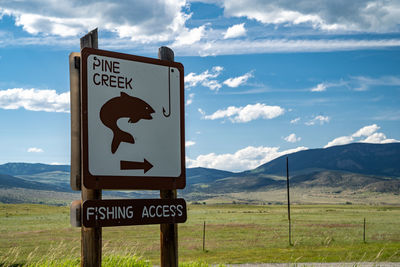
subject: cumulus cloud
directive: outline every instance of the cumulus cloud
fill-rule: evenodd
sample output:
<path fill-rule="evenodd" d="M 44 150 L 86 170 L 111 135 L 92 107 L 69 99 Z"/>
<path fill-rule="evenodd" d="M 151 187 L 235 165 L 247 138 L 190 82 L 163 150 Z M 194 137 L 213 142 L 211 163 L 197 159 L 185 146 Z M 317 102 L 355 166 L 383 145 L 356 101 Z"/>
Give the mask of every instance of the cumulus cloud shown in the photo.
<path fill-rule="evenodd" d="M 249 78 L 253 77 L 252 71 L 247 73 L 241 76 L 233 78 L 230 78 L 224 81 L 223 84 L 227 85 L 229 87 L 235 88 L 245 83 L 246 83 Z"/>
<path fill-rule="evenodd" d="M 23 108 L 27 110 L 34 111 L 59 112 L 69 112 L 70 106 L 70 96 L 69 92 L 59 94 L 54 90 L 25 89 L 21 88 L 12 88 L 14 89 L 0 90 L 0 108 L 7 109 L 16 109 Z"/>
<path fill-rule="evenodd" d="M 372 125 L 366 126 L 360 129 L 351 136 L 353 137 L 370 136 L 380 129 L 379 125 L 373 124 Z"/>
<path fill-rule="evenodd" d="M 194 87 L 200 85 L 207 87 L 211 90 L 216 90 L 218 91 L 222 86 L 215 78 L 219 76 L 223 69 L 223 67 L 219 66 L 214 66 L 211 71 L 207 70 L 199 74 L 197 74 L 192 72 L 187 75 L 184 77 L 185 83 L 186 88 L 189 88 Z"/>
<path fill-rule="evenodd" d="M 293 133 L 283 139 L 286 141 L 292 143 L 299 142 L 301 139 L 301 137 L 297 137 L 295 133 Z"/>
<path fill-rule="evenodd" d="M 285 26 L 290 25 L 308 25 L 313 28 L 329 31 L 336 30 L 346 31 L 379 32 L 384 32 L 398 30 L 399 23 L 397 18 L 400 14 L 400 2 L 393 0 L 385 1 L 381 0 L 369 1 L 360 0 L 348 1 L 335 1 L 334 5 L 331 1 L 320 0 L 310 1 L 304 0 L 294 1 L 286 1 L 274 0 L 266 2 L 262 0 L 245 0 L 241 1 L 231 0 L 223 0 L 222 4 L 225 16 L 232 17 L 246 17 L 249 19 L 253 19 L 265 24 L 272 24 Z"/>
<path fill-rule="evenodd" d="M 329 142 L 328 143 L 328 144 L 323 147 L 325 148 L 338 145 L 343 145 L 348 144 L 354 141 L 354 138 L 351 136 L 340 136 L 342 137 L 338 137 Z"/>
<path fill-rule="evenodd" d="M 289 32 L 299 35 L 294 38 L 288 35 L 283 37 L 249 33 L 261 31 L 249 30 L 255 23 L 245 22 L 234 25 L 225 30 L 212 29 L 210 22 L 203 25 L 190 22 L 192 15 L 188 1 L 182 0 L 169 1 L 165 0 L 151 1 L 136 0 L 103 2 L 71 0 L 67 1 L 39 0 L 41 1 L 22 0 L 18 1 L 3 1 L 0 8 L 0 17 L 9 16 L 15 21 L 15 25 L 27 32 L 29 36 L 11 36 L 0 39 L 0 46 L 51 45 L 73 47 L 79 41 L 78 37 L 96 27 L 100 28 L 102 48 L 111 50 L 116 49 L 133 49 L 139 53 L 154 53 L 159 46 L 167 44 L 173 48 L 176 53 L 182 56 L 197 55 L 206 56 L 211 55 L 291 52 L 339 51 L 361 49 L 377 49 L 400 46 L 400 39 L 379 36 L 369 39 L 361 39 L 357 36 L 346 38 L 332 38 L 329 34 L 324 38 L 318 39 L 305 37 L 312 31 L 334 31 L 390 32 L 398 32 L 400 8 L 400 2 L 392 0 L 382 0 L 366 1 L 362 0 L 346 1 L 336 1 L 333 5 L 331 1 L 319 0 L 314 1 L 300 0 L 295 2 L 274 0 L 266 2 L 262 0 L 224 0 L 204 1 L 217 4 L 223 8 L 225 17 L 239 17 L 246 20 L 256 20 L 264 24 L 265 32 L 271 33 L 270 25 L 279 30 L 273 31 L 280 35 L 279 28 L 295 27 Z M 237 38 L 246 35 L 246 39 Z M 256 28 L 264 26 L 257 24 Z"/>
<path fill-rule="evenodd" d="M 393 139 L 388 139 L 384 133 L 382 133 L 376 132 L 378 133 L 374 133 L 362 140 L 359 142 L 370 143 L 382 144 L 389 143 L 400 142 L 399 140 Z"/>
<path fill-rule="evenodd" d="M 315 117 L 307 122 L 305 122 L 305 125 L 310 126 L 317 124 L 323 125 L 324 124 L 329 122 L 330 121 L 330 117 L 329 116 L 325 116 L 319 115 Z"/>
<path fill-rule="evenodd" d="M 227 39 L 240 37 L 246 35 L 246 31 L 245 26 L 244 28 L 245 23 L 243 23 L 234 25 L 233 26 L 228 28 L 224 35 L 224 39 Z"/>
<path fill-rule="evenodd" d="M 182 33 L 181 33 L 177 36 L 175 42 L 171 45 L 174 46 L 178 46 L 191 45 L 201 40 L 205 33 L 205 27 L 204 25 L 197 28 L 190 29 L 184 29 Z"/>
<path fill-rule="evenodd" d="M 191 14 L 185 12 L 186 0 L 168 1 L 142 1 L 138 0 L 111 2 L 81 1 L 76 0 L 66 1 L 60 1 L 46 0 L 38 1 L 22 0 L 20 1 L 11 1 L 3 2 L 0 8 L 0 14 L 12 16 L 15 20 L 16 26 L 20 26 L 27 32 L 34 35 L 41 34 L 46 35 L 69 36 L 76 36 L 94 28 L 98 27 L 103 30 L 116 33 L 121 38 L 128 38 L 137 42 L 144 42 L 165 41 L 172 40 L 176 37 L 180 36 L 177 41 L 183 43 L 190 43 L 198 39 L 204 29 L 201 27 L 188 30 L 185 26 L 186 21 L 190 18 Z M 191 36 L 186 38 L 182 37 L 181 32 Z"/>
<path fill-rule="evenodd" d="M 200 167 L 222 169 L 220 170 L 237 171 L 235 172 L 253 169 L 261 165 L 281 156 L 299 151 L 309 149 L 306 147 L 299 147 L 282 151 L 279 151 L 279 147 L 267 147 L 261 146 L 257 147 L 251 146 L 247 147 L 239 150 L 234 153 L 219 154 L 213 153 L 202 155 L 200 155 L 194 159 L 186 158 L 186 163 L 187 167 Z"/>
<path fill-rule="evenodd" d="M 28 148 L 27 152 L 32 153 L 43 153 L 44 151 L 43 149 L 34 147 L 30 147 L 32 148 Z"/>
<path fill-rule="evenodd" d="M 337 145 L 343 145 L 355 142 L 373 143 L 380 144 L 398 142 L 400 142 L 399 140 L 387 138 L 385 134 L 383 133 L 377 132 L 380 128 L 378 125 L 374 124 L 366 126 L 365 126 L 361 128 L 351 135 L 347 136 L 343 136 L 336 138 L 328 143 L 324 148 L 325 148 Z M 365 138 L 363 139 L 360 138 Z"/>
<path fill-rule="evenodd" d="M 247 105 L 244 107 L 239 107 L 231 106 L 225 109 L 219 110 L 210 115 L 205 115 L 203 119 L 213 120 L 225 118 L 229 118 L 230 121 L 234 123 L 243 123 L 258 119 L 260 118 L 265 119 L 272 119 L 280 116 L 284 114 L 285 110 L 278 106 L 269 106 L 262 103 L 258 103 L 253 105 L 251 104 Z"/>

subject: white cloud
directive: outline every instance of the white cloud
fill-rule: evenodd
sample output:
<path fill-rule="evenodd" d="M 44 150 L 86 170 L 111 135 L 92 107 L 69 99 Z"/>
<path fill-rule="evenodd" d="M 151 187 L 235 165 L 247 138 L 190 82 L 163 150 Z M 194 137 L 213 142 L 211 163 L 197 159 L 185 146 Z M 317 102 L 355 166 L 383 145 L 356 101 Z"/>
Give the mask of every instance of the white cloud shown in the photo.
<path fill-rule="evenodd" d="M 354 141 L 353 137 L 351 136 L 343 136 L 341 137 L 335 138 L 335 139 L 329 142 L 328 143 L 324 148 L 330 147 L 332 146 L 343 145 L 348 144 Z"/>
<path fill-rule="evenodd" d="M 327 90 L 327 89 L 332 87 L 347 86 L 349 82 L 347 81 L 341 80 L 337 82 L 326 82 L 320 83 L 316 86 L 310 89 L 311 92 L 322 92 Z"/>
<path fill-rule="evenodd" d="M 185 142 L 185 147 L 188 147 L 193 146 L 197 143 L 194 141 L 189 140 Z"/>
<path fill-rule="evenodd" d="M 244 107 L 239 107 L 231 106 L 227 108 L 222 110 L 218 110 L 210 115 L 205 115 L 204 119 L 212 120 L 225 118 L 229 118 L 231 122 L 236 123 L 242 123 L 247 122 L 261 118 L 264 119 L 271 119 L 275 118 L 284 114 L 285 110 L 278 106 L 269 106 L 262 103 L 258 103 L 253 105 L 250 104 Z"/>
<path fill-rule="evenodd" d="M 376 132 L 376 131 L 380 129 L 380 127 L 378 125 L 374 124 L 372 125 L 366 126 L 360 129 L 351 136 L 353 137 L 370 136 Z"/>
<path fill-rule="evenodd" d="M 193 14 L 187 0 L 175 0 L 143 1 L 139 0 L 102 2 L 90 1 L 18 0 L 20 1 L 2 1 L 0 9 L 0 17 L 9 16 L 15 21 L 16 25 L 31 35 L 27 37 L 10 36 L 0 39 L 0 46 L 21 46 L 34 45 L 74 47 L 79 43 L 79 37 L 96 27 L 100 30 L 102 48 L 110 50 L 127 49 L 134 50 L 138 53 L 154 53 L 160 45 L 170 45 L 179 56 L 200 55 L 249 54 L 260 53 L 338 51 L 364 49 L 380 49 L 400 46 L 399 38 L 376 36 L 369 39 L 359 39 L 359 36 L 332 39 L 331 30 L 348 31 L 352 34 L 356 31 L 368 32 L 398 32 L 399 26 L 400 2 L 391 0 L 366 1 L 362 0 L 343 1 L 333 4 L 324 0 L 309 1 L 301 0 L 295 2 L 274 0 L 266 2 L 262 0 L 217 0 L 208 2 L 217 4 L 224 9 L 224 17 L 238 17 L 242 20 L 256 20 L 266 25 L 258 25 L 252 30 L 254 23 L 246 22 L 234 25 L 225 30 L 211 28 L 211 24 L 198 25 L 197 23 L 189 23 Z M 318 39 L 304 37 L 316 31 L 324 32 L 328 31 L 324 38 Z M 282 39 L 280 28 L 290 29 L 290 34 Z M 246 38 L 235 38 L 246 35 Z M 275 28 L 271 32 L 271 25 Z"/>
<path fill-rule="evenodd" d="M 187 75 L 184 77 L 185 83 L 186 88 L 189 88 L 194 87 L 200 84 L 205 87 L 207 87 L 211 90 L 219 90 L 222 86 L 215 78 L 219 76 L 223 69 L 223 67 L 219 66 L 214 66 L 211 71 L 207 70 L 199 74 L 196 74 L 192 72 Z"/>
<path fill-rule="evenodd" d="M 245 26 L 244 28 L 245 23 L 243 23 L 234 25 L 233 26 L 228 28 L 224 35 L 224 39 L 227 39 L 240 37 L 246 35 L 246 31 Z"/>
<path fill-rule="evenodd" d="M 372 39 L 368 40 L 362 39 L 327 39 L 329 38 L 315 40 L 311 39 L 282 39 L 274 38 L 272 39 L 260 38 L 258 39 L 248 39 L 244 40 L 238 39 L 216 40 L 209 40 L 204 42 L 200 42 L 193 45 L 176 49 L 176 53 L 182 55 L 196 55 L 205 56 L 245 54 L 275 53 L 290 52 L 319 52 L 342 51 L 346 51 L 370 49 L 383 49 L 391 47 L 400 47 L 400 39 Z"/>
<path fill-rule="evenodd" d="M 315 92 L 321 92 L 326 91 L 327 86 L 325 85 L 327 84 L 321 83 L 319 84 L 315 87 L 311 89 L 310 90 L 310 91 Z"/>
<path fill-rule="evenodd" d="M 189 43 L 201 37 L 202 27 L 189 30 L 185 26 L 186 21 L 190 18 L 191 14 L 185 13 L 186 0 L 166 1 L 143 1 L 137 0 L 112 2 L 80 1 L 75 0 L 67 1 L 63 1 L 43 0 L 39 1 L 21 0 L 22 1 L 12 1 L 2 2 L 0 9 L 0 14 L 12 16 L 15 20 L 16 26 L 22 26 L 23 30 L 33 35 L 77 36 L 97 27 L 102 30 L 115 33 L 121 38 L 128 38 L 139 43 L 173 40 L 180 35 L 179 41 L 185 43 Z M 181 32 L 191 36 L 186 38 L 181 37 Z"/>
<path fill-rule="evenodd" d="M 233 78 L 230 78 L 224 81 L 223 84 L 227 85 L 229 87 L 235 88 L 245 83 L 246 83 L 249 78 L 253 77 L 252 71 L 247 73 L 241 76 Z"/>
<path fill-rule="evenodd" d="M 299 151 L 309 149 L 306 147 L 299 147 L 282 151 L 279 151 L 279 147 L 265 147 L 261 146 L 257 147 L 249 146 L 239 150 L 232 154 L 227 153 L 225 154 L 218 154 L 212 153 L 204 155 L 200 155 L 194 159 L 186 158 L 186 163 L 187 167 L 200 167 L 222 169 L 220 170 L 237 171 L 235 172 L 253 169 L 261 165 L 281 156 Z"/>
<path fill-rule="evenodd" d="M 400 86 L 400 77 L 394 76 L 384 76 L 376 78 L 369 77 L 365 76 L 357 76 L 352 78 L 350 81 L 350 85 L 352 86 L 354 90 L 359 91 L 365 91 L 369 89 L 374 86 Z"/>
<path fill-rule="evenodd" d="M 254 54 L 269 53 L 277 53 L 316 52 L 347 51 L 371 49 L 383 49 L 400 46 L 400 39 L 376 39 L 331 39 L 327 38 L 323 39 L 294 39 L 286 38 L 282 39 L 276 38 L 259 38 L 255 39 L 250 37 L 246 40 L 236 39 L 225 39 L 205 38 L 191 45 L 172 47 L 176 55 L 185 56 L 205 56 L 228 55 Z M 56 36 L 40 36 L 20 37 L 9 36 L 8 38 L 0 38 L 0 47 L 14 46 L 61 46 L 73 48 L 79 43 L 79 38 L 73 37 L 63 38 Z M 105 37 L 101 39 L 101 47 L 108 50 L 129 49 L 135 49 L 136 53 L 154 53 L 161 45 L 165 45 L 165 41 L 157 42 L 156 37 L 154 40 L 146 39 L 134 39 L 118 38 L 114 36 L 109 38 Z M 146 45 L 141 44 L 146 41 Z"/>
<path fill-rule="evenodd" d="M 373 134 L 360 141 L 360 142 L 369 143 L 383 144 L 387 143 L 400 142 L 399 140 L 393 139 L 388 139 L 384 133 L 373 133 Z"/>
<path fill-rule="evenodd" d="M 297 124 L 300 120 L 302 118 L 298 117 L 296 118 L 291 120 L 290 123 L 293 124 Z"/>
<path fill-rule="evenodd" d="M 400 77 L 396 76 L 386 76 L 376 77 L 360 76 L 350 77 L 350 78 L 346 80 L 341 80 L 337 82 L 324 82 L 320 83 L 316 86 L 310 89 L 311 92 L 321 92 L 325 91 L 329 88 L 334 87 L 346 86 L 347 88 L 352 89 L 356 91 L 364 91 L 368 90 L 372 87 L 379 86 L 400 86 Z"/>
<path fill-rule="evenodd" d="M 43 149 L 34 147 L 30 147 L 32 148 L 28 148 L 27 152 L 32 153 L 43 153 L 44 151 Z"/>
<path fill-rule="evenodd" d="M 198 108 L 198 112 L 203 116 L 205 116 L 206 112 L 205 114 L 205 111 L 200 108 Z"/>
<path fill-rule="evenodd" d="M 197 28 L 190 29 L 184 29 L 183 32 L 176 37 L 176 41 L 172 44 L 173 47 L 178 46 L 191 45 L 201 40 L 201 39 L 204 35 L 205 31 L 205 27 L 204 25 Z"/>
<path fill-rule="evenodd" d="M 187 100 L 186 101 L 186 106 L 188 106 L 192 104 L 193 102 L 193 101 L 195 94 L 194 93 L 190 93 L 188 96 Z"/>
<path fill-rule="evenodd" d="M 329 116 L 325 116 L 319 115 L 315 117 L 309 121 L 305 123 L 305 125 L 310 126 L 314 125 L 318 123 L 321 125 L 322 125 L 329 122 L 330 121 L 330 117 Z"/>
<path fill-rule="evenodd" d="M 326 31 L 339 30 L 344 31 L 381 32 L 394 31 L 398 30 L 399 23 L 397 18 L 400 14 L 400 3 L 394 0 L 384 1 L 379 0 L 371 1 L 358 0 L 348 1 L 335 1 L 335 5 L 329 1 L 321 0 L 309 1 L 305 0 L 289 1 L 272 0 L 267 2 L 262 0 L 245 0 L 241 1 L 233 0 L 223 0 L 222 4 L 224 8 L 224 15 L 230 17 L 245 17 L 259 21 L 265 24 L 272 24 L 286 26 L 286 27 L 301 24 Z"/>
<path fill-rule="evenodd" d="M 0 108 L 7 109 L 16 109 L 23 108 L 27 110 L 34 111 L 59 112 L 69 112 L 70 106 L 70 96 L 69 92 L 59 94 L 54 90 L 25 89 L 21 88 L 12 88 L 14 89 L 0 90 Z"/>
<path fill-rule="evenodd" d="M 297 137 L 295 133 L 293 133 L 283 139 L 286 141 L 292 143 L 299 142 L 301 139 L 301 137 Z"/>
<path fill-rule="evenodd" d="M 373 124 L 361 128 L 357 131 L 351 135 L 347 136 L 343 136 L 336 138 L 328 143 L 324 148 L 325 148 L 337 145 L 343 145 L 355 142 L 373 143 L 380 144 L 398 142 L 400 142 L 399 140 L 393 139 L 388 139 L 384 133 L 377 132 L 380 128 L 377 124 Z M 364 139 L 360 139 L 361 137 L 365 137 Z"/>
<path fill-rule="evenodd" d="M 202 84 L 204 87 L 208 87 L 210 90 L 214 90 L 218 91 L 222 86 L 217 80 L 206 80 L 202 82 Z"/>

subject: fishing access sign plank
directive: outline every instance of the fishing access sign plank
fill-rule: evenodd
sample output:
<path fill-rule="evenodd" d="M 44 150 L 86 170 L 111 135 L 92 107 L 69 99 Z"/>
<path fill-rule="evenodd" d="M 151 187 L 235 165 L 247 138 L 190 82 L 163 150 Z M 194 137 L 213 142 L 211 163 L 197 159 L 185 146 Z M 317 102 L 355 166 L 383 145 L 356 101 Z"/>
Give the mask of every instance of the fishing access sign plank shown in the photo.
<path fill-rule="evenodd" d="M 87 200 L 83 202 L 82 209 L 82 222 L 85 227 L 102 227 L 115 226 L 136 225 L 159 224 L 165 224 L 184 223 L 187 219 L 187 211 L 185 199 L 180 198 L 178 199 L 134 199 L 98 200 Z"/>
<path fill-rule="evenodd" d="M 181 189 L 185 187 L 184 102 L 184 69 L 182 64 L 178 63 L 89 48 L 84 48 L 81 52 L 81 79 L 82 145 L 83 183 L 87 189 Z"/>

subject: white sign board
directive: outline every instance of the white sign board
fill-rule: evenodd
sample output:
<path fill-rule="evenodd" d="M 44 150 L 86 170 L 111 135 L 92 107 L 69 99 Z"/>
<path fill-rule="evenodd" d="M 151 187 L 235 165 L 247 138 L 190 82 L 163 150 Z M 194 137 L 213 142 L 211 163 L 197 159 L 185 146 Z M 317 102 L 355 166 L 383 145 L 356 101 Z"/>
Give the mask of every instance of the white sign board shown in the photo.
<path fill-rule="evenodd" d="M 179 63 L 135 56 L 93 49 L 85 48 L 82 52 L 82 105 L 83 155 L 84 183 L 86 187 L 100 189 L 114 188 L 125 189 L 171 189 L 184 187 L 185 168 L 184 141 L 184 123 L 183 66 Z"/>

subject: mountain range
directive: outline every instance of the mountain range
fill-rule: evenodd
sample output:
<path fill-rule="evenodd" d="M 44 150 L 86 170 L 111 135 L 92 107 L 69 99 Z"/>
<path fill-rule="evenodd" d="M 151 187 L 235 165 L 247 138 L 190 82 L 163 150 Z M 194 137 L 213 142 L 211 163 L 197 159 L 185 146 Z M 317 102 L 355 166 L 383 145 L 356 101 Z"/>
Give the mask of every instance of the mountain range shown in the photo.
<path fill-rule="evenodd" d="M 188 201 L 216 203 L 215 202 L 283 202 L 286 188 L 286 158 L 288 158 L 290 179 L 290 184 L 294 194 L 298 194 L 304 198 L 304 194 L 308 195 L 314 202 L 318 202 L 317 195 L 321 195 L 320 199 L 341 201 L 347 199 L 363 203 L 370 200 L 370 196 L 378 194 L 377 201 L 400 204 L 398 197 L 400 190 L 400 143 L 380 144 L 355 143 L 321 149 L 310 149 L 279 157 L 254 169 L 238 173 L 206 168 L 187 168 L 187 185 L 185 189 L 178 192 Z M 69 200 L 70 196 L 79 197 L 79 193 L 73 192 L 69 186 L 70 165 L 56 165 L 21 163 L 7 163 L 0 166 L 0 202 L 14 202 L 13 195 L 17 197 L 19 203 L 23 199 L 30 203 L 30 194 L 34 196 L 38 191 L 45 192 L 58 192 L 60 196 L 64 196 L 63 201 Z M 158 193 L 154 191 L 106 191 L 104 195 L 114 197 L 158 197 Z"/>

